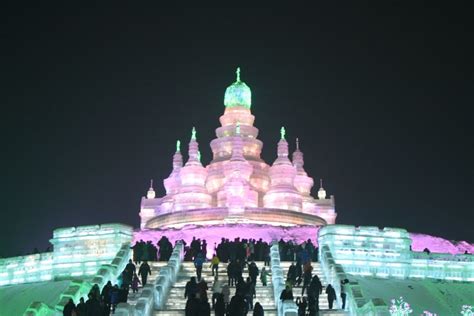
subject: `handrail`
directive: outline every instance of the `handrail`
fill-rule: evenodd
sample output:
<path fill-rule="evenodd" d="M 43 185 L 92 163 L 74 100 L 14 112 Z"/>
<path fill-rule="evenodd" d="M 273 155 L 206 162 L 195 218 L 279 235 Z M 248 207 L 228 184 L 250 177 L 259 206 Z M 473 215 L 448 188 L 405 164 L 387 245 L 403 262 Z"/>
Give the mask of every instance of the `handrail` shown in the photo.
<path fill-rule="evenodd" d="M 282 292 L 285 288 L 284 277 L 283 271 L 280 264 L 280 260 L 279 247 L 278 242 L 273 242 L 270 251 L 270 263 L 272 274 L 272 281 L 274 296 L 275 304 L 277 308 L 277 314 L 280 316 L 290 316 L 297 315 L 298 311 L 297 305 L 294 301 L 290 300 L 283 301 L 279 299 Z"/>
<path fill-rule="evenodd" d="M 184 252 L 184 246 L 182 242 L 178 241 L 175 246 L 167 265 L 161 268 L 158 276 L 154 283 L 145 285 L 138 298 L 136 305 L 133 306 L 127 303 L 119 303 L 116 309 L 115 315 L 126 316 L 138 315 L 143 316 L 148 316 L 152 314 L 153 310 L 159 310 L 163 308 L 167 298 L 170 289 L 175 282 L 182 263 Z"/>

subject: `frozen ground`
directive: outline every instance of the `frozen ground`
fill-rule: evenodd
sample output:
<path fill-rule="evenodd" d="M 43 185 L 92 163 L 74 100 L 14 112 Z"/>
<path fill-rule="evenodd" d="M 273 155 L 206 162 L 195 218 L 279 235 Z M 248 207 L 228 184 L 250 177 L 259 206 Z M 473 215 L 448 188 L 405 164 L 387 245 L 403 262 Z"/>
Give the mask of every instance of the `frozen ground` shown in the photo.
<path fill-rule="evenodd" d="M 52 281 L 48 282 L 43 282 L 15 285 L 0 287 L 0 316 L 21 316 L 29 305 L 34 301 L 40 301 L 49 305 L 53 306 L 58 302 L 59 296 L 69 285 L 70 281 Z"/>
<path fill-rule="evenodd" d="M 420 315 L 426 310 L 441 316 L 448 315 L 459 315 L 463 304 L 474 305 L 474 283 L 449 282 L 425 279 L 426 280 L 414 280 L 382 279 L 357 276 L 350 276 L 349 280 L 357 280 L 361 286 L 364 294 L 367 298 L 382 298 L 389 307 L 391 299 L 403 296 L 404 300 L 410 304 L 413 310 L 413 315 Z"/>

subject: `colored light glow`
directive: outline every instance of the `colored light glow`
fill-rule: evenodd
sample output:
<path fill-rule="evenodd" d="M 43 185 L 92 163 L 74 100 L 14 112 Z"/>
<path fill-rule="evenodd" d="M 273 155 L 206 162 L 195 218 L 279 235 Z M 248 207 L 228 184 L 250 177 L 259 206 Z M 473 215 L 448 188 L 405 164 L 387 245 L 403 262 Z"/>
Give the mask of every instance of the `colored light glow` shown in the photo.
<path fill-rule="evenodd" d="M 224 99 L 224 104 L 226 107 L 243 106 L 247 108 L 251 108 L 251 90 L 244 82 L 240 81 L 240 67 L 237 70 L 237 77 L 235 82 L 226 89 Z"/>

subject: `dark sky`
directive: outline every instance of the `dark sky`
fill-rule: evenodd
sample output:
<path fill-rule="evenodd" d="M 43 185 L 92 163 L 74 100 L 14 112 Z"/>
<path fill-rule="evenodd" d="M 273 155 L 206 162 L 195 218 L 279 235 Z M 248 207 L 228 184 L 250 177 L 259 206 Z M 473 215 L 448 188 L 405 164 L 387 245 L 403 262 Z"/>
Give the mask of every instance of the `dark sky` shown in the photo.
<path fill-rule="evenodd" d="M 192 125 L 196 126 L 204 164 L 209 163 L 211 155 L 209 144 L 223 109 L 224 89 L 235 80 L 235 67 L 242 67 L 242 79 L 253 89 L 252 110 L 264 145 L 263 158 L 270 163 L 275 159 L 280 126 L 284 125 L 293 151 L 295 137 L 299 137 L 308 173 L 315 179 L 324 178 L 327 193 L 335 195 L 339 223 L 399 227 L 452 239 L 473 241 L 473 110 L 473 61 L 472 2 L 456 2 L 457 7 L 439 7 L 429 2 L 400 4 L 374 1 L 371 6 L 357 7 L 339 1 L 313 7 L 208 8 L 162 7 L 61 7 L 39 3 L 34 7 L 2 8 L 1 113 L 2 143 L 1 185 L 0 256 L 23 254 L 37 247 L 44 251 L 55 228 L 69 226 L 114 222 L 122 222 L 138 227 L 140 197 L 146 193 L 150 177 L 155 179 L 158 193 L 163 194 L 162 179 L 169 174 L 176 138 L 187 145 Z"/>

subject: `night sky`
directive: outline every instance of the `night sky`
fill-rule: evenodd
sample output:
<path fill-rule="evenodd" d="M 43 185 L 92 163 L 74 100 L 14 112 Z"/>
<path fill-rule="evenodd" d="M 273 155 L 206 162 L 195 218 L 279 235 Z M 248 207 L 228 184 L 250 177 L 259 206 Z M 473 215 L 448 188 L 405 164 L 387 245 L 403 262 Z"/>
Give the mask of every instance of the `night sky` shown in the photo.
<path fill-rule="evenodd" d="M 437 7 L 431 2 L 409 2 L 405 5 L 374 1 L 371 6 L 355 7 L 346 3 L 331 1 L 314 7 L 206 8 L 164 7 L 60 7 L 37 2 L 37 7 L 2 8 L 1 108 L 2 150 L 0 205 L 0 257 L 24 254 L 37 247 L 44 252 L 54 228 L 103 223 L 120 222 L 139 227 L 139 199 L 145 194 L 151 178 L 155 179 L 158 196 L 163 194 L 162 179 L 169 175 L 176 139 L 182 140 L 186 152 L 192 126 L 196 126 L 204 164 L 212 159 L 209 145 L 224 109 L 223 100 L 225 88 L 235 80 L 235 68 L 240 65 L 242 78 L 252 89 L 252 109 L 264 148 L 262 156 L 270 164 L 275 158 L 280 126 L 285 125 L 291 152 L 295 148 L 294 139 L 299 136 L 307 173 L 316 180 L 323 177 L 327 193 L 335 195 L 339 224 L 399 227 L 452 239 L 473 241 L 474 170 L 473 139 L 473 61 L 472 2 L 455 2 L 457 7 Z"/>

